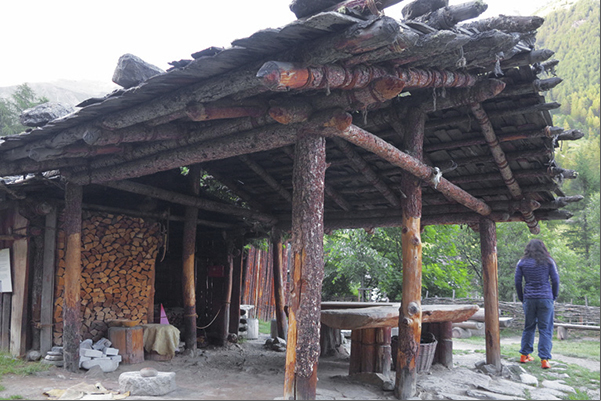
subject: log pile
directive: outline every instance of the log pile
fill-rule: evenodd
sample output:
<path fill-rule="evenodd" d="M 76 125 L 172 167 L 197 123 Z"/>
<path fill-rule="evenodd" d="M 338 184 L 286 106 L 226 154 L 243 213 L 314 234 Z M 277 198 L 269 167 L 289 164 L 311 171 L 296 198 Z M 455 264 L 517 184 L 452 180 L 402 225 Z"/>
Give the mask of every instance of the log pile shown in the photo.
<path fill-rule="evenodd" d="M 81 279 L 82 339 L 91 339 L 95 341 L 108 335 L 107 323 L 111 320 L 124 319 L 147 323 L 149 305 L 153 304 L 155 260 L 161 243 L 159 224 L 128 216 L 93 212 L 84 212 L 82 227 L 82 275 Z M 65 232 L 60 228 L 57 239 L 57 265 L 54 310 L 54 344 L 62 345 L 65 258 Z"/>

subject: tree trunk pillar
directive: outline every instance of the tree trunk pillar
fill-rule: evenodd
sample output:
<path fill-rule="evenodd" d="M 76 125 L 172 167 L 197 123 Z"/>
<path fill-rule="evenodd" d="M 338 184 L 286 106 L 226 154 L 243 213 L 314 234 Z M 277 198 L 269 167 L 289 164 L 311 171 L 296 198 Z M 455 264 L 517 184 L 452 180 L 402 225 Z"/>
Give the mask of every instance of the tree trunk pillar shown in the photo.
<path fill-rule="evenodd" d="M 286 339 L 287 335 L 287 320 L 284 308 L 285 304 L 285 277 L 287 277 L 287 272 L 284 271 L 283 260 L 283 246 L 281 232 L 274 232 L 272 241 L 273 259 L 273 271 L 274 277 L 273 281 L 274 285 L 275 307 L 277 332 L 278 337 Z"/>
<path fill-rule="evenodd" d="M 496 227 L 494 222 L 483 217 L 480 221 L 479 228 L 481 244 L 481 252 L 483 272 L 484 303 L 485 315 L 486 364 L 494 365 L 500 372 L 501 366 L 500 343 L 499 314 L 498 289 L 497 239 L 496 236 Z"/>
<path fill-rule="evenodd" d="M 182 254 L 183 270 L 182 281 L 183 293 L 184 315 L 184 332 L 183 338 L 186 350 L 195 352 L 197 348 L 197 335 L 196 326 L 197 324 L 195 282 L 195 259 L 197 222 L 198 214 L 198 208 L 191 206 L 187 206 L 185 210 L 185 219 L 183 231 L 183 245 Z M 197 166 L 190 168 L 188 177 L 189 181 L 190 194 L 198 196 L 200 189 L 200 170 Z"/>
<path fill-rule="evenodd" d="M 297 139 L 294 158 L 292 217 L 293 282 L 290 291 L 290 305 L 284 393 L 284 399 L 316 399 L 317 369 L 320 348 L 319 340 L 320 336 L 321 290 L 324 264 L 323 253 L 323 222 L 325 175 L 325 138 L 300 131 Z"/>
<path fill-rule="evenodd" d="M 79 349 L 81 338 L 81 323 L 82 323 L 80 294 L 81 288 L 80 280 L 81 274 L 81 240 L 82 218 L 82 202 L 83 188 L 78 185 L 67 183 L 65 190 L 65 237 L 66 235 L 64 302 L 63 313 L 63 339 L 64 369 L 76 373 L 79 369 Z"/>
<path fill-rule="evenodd" d="M 421 335 L 422 308 L 421 310 L 422 249 L 420 229 L 422 201 L 421 181 L 414 176 L 404 171 L 402 178 L 402 191 L 406 196 L 402 203 L 402 266 L 403 270 L 402 297 L 401 306 L 399 310 L 399 327 L 396 378 L 394 392 L 397 399 L 407 399 L 415 395 L 417 378 L 416 361 Z M 407 112 L 404 127 L 404 144 L 409 154 L 421 161 L 423 157 L 423 143 L 425 115 L 420 109 L 412 109 Z"/>

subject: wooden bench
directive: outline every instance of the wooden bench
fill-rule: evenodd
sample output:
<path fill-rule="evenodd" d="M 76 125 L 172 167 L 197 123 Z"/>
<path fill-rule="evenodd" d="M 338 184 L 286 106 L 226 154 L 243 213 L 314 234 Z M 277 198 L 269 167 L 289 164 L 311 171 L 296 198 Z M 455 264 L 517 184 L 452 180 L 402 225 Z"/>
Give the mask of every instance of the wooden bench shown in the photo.
<path fill-rule="evenodd" d="M 601 331 L 601 326 L 584 325 L 580 325 L 564 323 L 554 323 L 554 325 L 557 329 L 557 336 L 559 340 L 564 340 L 568 338 L 568 329 L 582 330 Z"/>
<path fill-rule="evenodd" d="M 322 302 L 321 323 L 331 328 L 343 330 L 351 330 L 351 352 L 349 370 L 349 374 L 368 373 L 380 373 L 390 375 L 391 357 L 391 329 L 398 326 L 400 304 L 386 304 L 382 306 L 371 306 L 365 307 L 365 303 L 356 303 L 350 307 L 345 303 Z M 452 323 L 466 321 L 480 308 L 476 305 L 422 305 L 422 332 L 432 332 L 436 337 L 439 343 L 433 360 L 448 367 L 452 367 Z"/>

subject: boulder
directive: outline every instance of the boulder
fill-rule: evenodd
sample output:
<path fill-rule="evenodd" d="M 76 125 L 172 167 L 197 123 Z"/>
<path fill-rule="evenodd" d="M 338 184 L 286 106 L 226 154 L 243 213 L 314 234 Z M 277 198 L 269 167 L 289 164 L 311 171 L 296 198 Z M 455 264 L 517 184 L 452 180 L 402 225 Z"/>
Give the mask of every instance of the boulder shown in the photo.
<path fill-rule="evenodd" d="M 50 121 L 63 117 L 75 111 L 75 110 L 72 106 L 54 102 L 47 102 L 23 111 L 20 116 L 20 123 L 25 126 L 32 127 L 38 127 L 46 125 Z"/>
<path fill-rule="evenodd" d="M 177 388 L 175 381 L 176 372 L 158 372 L 156 376 L 148 377 L 143 377 L 139 371 L 135 371 L 133 372 L 124 372 L 119 377 L 119 390 L 122 394 L 129 391 L 132 396 L 161 396 L 173 391 Z"/>
<path fill-rule="evenodd" d="M 136 86 L 154 76 L 164 73 L 165 71 L 153 65 L 148 63 L 136 56 L 131 54 L 125 54 L 120 57 L 112 79 L 113 82 L 127 89 Z"/>

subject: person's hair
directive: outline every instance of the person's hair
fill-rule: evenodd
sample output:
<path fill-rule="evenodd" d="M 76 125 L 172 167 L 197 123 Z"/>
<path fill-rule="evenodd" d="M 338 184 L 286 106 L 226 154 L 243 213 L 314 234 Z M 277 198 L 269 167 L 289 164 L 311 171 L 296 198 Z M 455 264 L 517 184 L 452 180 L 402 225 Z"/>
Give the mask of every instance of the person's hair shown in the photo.
<path fill-rule="evenodd" d="M 536 260 L 537 263 L 545 262 L 549 260 L 551 257 L 545 245 L 541 240 L 537 239 L 533 239 L 526 245 L 523 258 L 530 258 Z"/>

